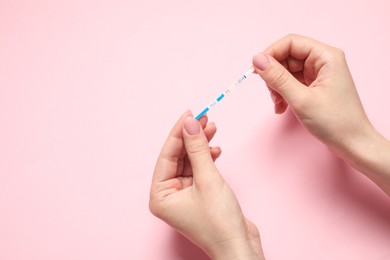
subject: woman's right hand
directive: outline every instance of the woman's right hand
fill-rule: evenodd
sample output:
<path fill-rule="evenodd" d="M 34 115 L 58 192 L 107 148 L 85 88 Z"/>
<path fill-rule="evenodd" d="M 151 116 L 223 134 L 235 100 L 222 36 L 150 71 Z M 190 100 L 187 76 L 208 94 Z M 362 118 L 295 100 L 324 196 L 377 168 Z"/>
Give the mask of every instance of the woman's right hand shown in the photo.
<path fill-rule="evenodd" d="M 343 51 L 339 49 L 331 47 L 309 38 L 297 35 L 288 35 L 273 44 L 264 51 L 253 58 L 253 62 L 256 72 L 263 78 L 271 93 L 275 106 L 275 113 L 283 113 L 289 105 L 301 123 L 314 135 L 327 145 L 338 150 L 373 130 L 364 111 L 347 65 Z"/>
<path fill-rule="evenodd" d="M 283 113 L 289 105 L 300 122 L 314 135 L 345 160 L 372 179 L 390 195 L 390 142 L 376 131 L 367 118 L 356 89 L 343 52 L 339 49 L 324 44 L 312 39 L 297 35 L 288 35 L 273 44 L 264 51 L 252 58 L 256 73 L 260 75 L 270 90 L 275 106 L 275 113 Z"/>

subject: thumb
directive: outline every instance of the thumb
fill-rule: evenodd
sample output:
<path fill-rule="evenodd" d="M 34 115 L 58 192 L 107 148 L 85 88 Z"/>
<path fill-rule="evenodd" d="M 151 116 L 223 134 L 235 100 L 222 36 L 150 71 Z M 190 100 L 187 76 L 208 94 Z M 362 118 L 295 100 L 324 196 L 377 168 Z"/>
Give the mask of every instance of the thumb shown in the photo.
<path fill-rule="evenodd" d="M 257 73 L 258 73 L 268 86 L 280 94 L 289 104 L 293 103 L 303 95 L 306 90 L 303 84 L 296 79 L 289 71 L 276 60 L 272 57 L 261 53 L 253 57 L 253 64 Z"/>
<path fill-rule="evenodd" d="M 186 152 L 191 164 L 192 169 L 193 173 L 194 179 L 203 179 L 203 177 L 210 178 L 213 173 L 217 172 L 216 168 L 211 155 L 208 141 L 204 133 L 203 129 L 195 118 L 190 116 L 185 119 L 184 123 L 183 132 L 183 138 Z"/>

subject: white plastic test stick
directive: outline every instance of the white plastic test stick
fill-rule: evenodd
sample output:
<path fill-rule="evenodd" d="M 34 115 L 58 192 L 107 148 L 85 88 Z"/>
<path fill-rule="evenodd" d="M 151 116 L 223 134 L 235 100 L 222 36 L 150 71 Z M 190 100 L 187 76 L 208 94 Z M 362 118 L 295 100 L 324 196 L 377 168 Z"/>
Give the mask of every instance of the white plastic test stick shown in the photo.
<path fill-rule="evenodd" d="M 245 79 L 251 74 L 254 72 L 254 68 L 252 66 L 248 71 L 243 74 L 238 80 L 233 83 L 222 93 L 214 100 L 204 109 L 194 118 L 198 120 L 204 115 L 205 114 L 213 107 L 218 103 L 228 94 L 235 88 Z"/>

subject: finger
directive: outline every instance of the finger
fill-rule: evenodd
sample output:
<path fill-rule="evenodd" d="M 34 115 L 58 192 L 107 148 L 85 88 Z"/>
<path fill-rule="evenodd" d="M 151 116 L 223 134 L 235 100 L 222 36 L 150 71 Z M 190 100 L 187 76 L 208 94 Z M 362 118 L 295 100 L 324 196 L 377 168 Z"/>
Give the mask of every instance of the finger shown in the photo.
<path fill-rule="evenodd" d="M 195 183 L 211 183 L 216 181 L 220 177 L 218 172 L 215 167 L 211 154 L 207 138 L 203 130 L 200 126 L 199 122 L 192 117 L 187 117 L 184 122 L 184 126 L 182 130 L 184 143 L 187 155 L 190 162 Z"/>
<path fill-rule="evenodd" d="M 153 182 L 161 182 L 175 177 L 179 161 L 184 155 L 184 145 L 182 137 L 182 128 L 184 121 L 187 117 L 191 115 L 191 111 L 186 111 L 178 120 L 172 129 L 168 136 L 164 144 L 157 161 L 153 177 Z"/>
<path fill-rule="evenodd" d="M 282 101 L 276 104 L 275 105 L 274 110 L 276 114 L 280 114 L 284 113 L 287 109 L 288 107 L 288 103 L 283 99 Z"/>
<path fill-rule="evenodd" d="M 186 154 L 183 160 L 183 170 L 179 173 L 181 174 L 180 176 L 184 177 L 188 177 L 193 175 L 192 172 L 192 167 L 189 161 L 188 156 L 187 154 Z"/>
<path fill-rule="evenodd" d="M 204 132 L 206 136 L 208 143 L 212 139 L 215 134 L 217 130 L 214 123 L 210 123 L 204 128 Z M 180 176 L 189 177 L 187 176 L 192 176 L 192 171 L 191 164 L 189 163 L 184 163 L 184 169 L 181 171 L 180 171 L 182 175 Z M 221 148 L 217 147 L 210 147 L 210 153 L 213 160 L 214 162 L 221 154 Z M 185 159 L 182 161 L 188 160 L 188 155 L 185 155 Z"/>
<path fill-rule="evenodd" d="M 280 64 L 287 69 L 288 69 L 288 65 L 286 60 L 282 60 L 278 62 L 280 63 Z"/>
<path fill-rule="evenodd" d="M 209 143 L 211 141 L 215 134 L 217 130 L 216 125 L 215 127 L 215 123 L 211 122 L 213 123 L 209 123 L 204 129 L 204 132 Z"/>
<path fill-rule="evenodd" d="M 208 122 L 208 118 L 207 115 L 204 115 L 198 120 L 200 124 L 202 127 L 203 128 L 205 128 L 206 127 Z"/>
<path fill-rule="evenodd" d="M 271 89 L 270 91 L 270 95 L 272 100 L 274 104 L 277 104 L 284 100 L 282 96 L 277 92 L 275 90 Z"/>
<path fill-rule="evenodd" d="M 211 156 L 214 162 L 219 158 L 222 152 L 221 148 L 217 146 L 215 147 L 211 147 L 210 150 Z"/>
<path fill-rule="evenodd" d="M 304 68 L 304 60 L 297 59 L 291 56 L 290 56 L 284 61 L 286 61 L 287 67 L 286 67 L 291 73 L 295 73 L 303 70 Z"/>
<path fill-rule="evenodd" d="M 298 81 L 304 85 L 309 86 L 311 84 L 314 79 L 308 78 L 306 74 L 304 77 L 304 72 L 302 71 L 298 71 L 300 72 L 291 72 L 291 73 Z"/>
<path fill-rule="evenodd" d="M 305 36 L 297 35 L 291 34 L 293 35 L 288 35 L 277 41 L 267 48 L 264 52 L 264 54 L 271 56 L 278 61 L 283 63 L 290 57 L 295 59 L 304 61 L 303 65 L 303 69 L 305 72 L 305 77 L 310 79 L 306 80 L 312 82 L 320 70 L 325 64 L 331 60 L 332 54 L 331 54 L 335 49 L 335 48 Z"/>
<path fill-rule="evenodd" d="M 289 103 L 294 103 L 299 102 L 306 93 L 304 93 L 306 89 L 305 89 L 303 84 L 296 79 L 289 71 L 276 60 L 273 57 L 265 55 L 261 53 L 253 58 L 253 64 L 257 73 L 260 75 L 267 85 L 278 93 Z"/>
<path fill-rule="evenodd" d="M 317 53 L 319 53 L 325 49 L 331 47 L 308 37 L 303 36 L 299 35 L 292 34 L 284 37 L 274 43 L 265 50 L 264 53 L 273 57 L 277 60 L 280 61 L 287 59 L 290 56 L 300 60 L 304 60 L 310 56 L 313 50 Z"/>
<path fill-rule="evenodd" d="M 274 103 L 274 110 L 276 114 L 280 114 L 284 113 L 288 106 L 288 104 L 281 95 L 273 90 L 270 90 L 271 97 Z"/>

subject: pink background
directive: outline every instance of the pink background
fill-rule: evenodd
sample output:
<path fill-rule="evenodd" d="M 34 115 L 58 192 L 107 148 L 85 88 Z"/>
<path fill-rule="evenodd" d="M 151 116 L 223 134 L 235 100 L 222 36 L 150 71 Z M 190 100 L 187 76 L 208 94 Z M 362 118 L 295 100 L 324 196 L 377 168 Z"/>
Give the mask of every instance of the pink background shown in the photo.
<path fill-rule="evenodd" d="M 389 5 L 387 0 L 323 1 L 300 0 L 296 1 L 148 0 L 143 1 L 105 0 L 98 1 L 2 0 L 0 4 L 0 259 L 57 259 L 208 259 L 202 252 L 148 212 L 149 186 L 156 158 L 168 132 L 181 113 L 188 108 L 197 113 L 213 98 L 251 65 L 252 56 L 287 33 L 303 34 L 344 49 L 360 95 L 372 123 L 386 136 L 390 138 L 390 124 L 388 118 L 390 91 L 390 26 Z M 307 133 L 290 114 L 275 116 L 266 86 L 257 76 L 252 76 L 239 89 L 208 115 L 220 129 L 212 144 L 221 146 L 224 151 L 217 165 L 235 191 L 245 213 L 260 229 L 267 259 L 390 259 L 390 199 L 368 180 L 331 154 L 322 144 Z"/>

